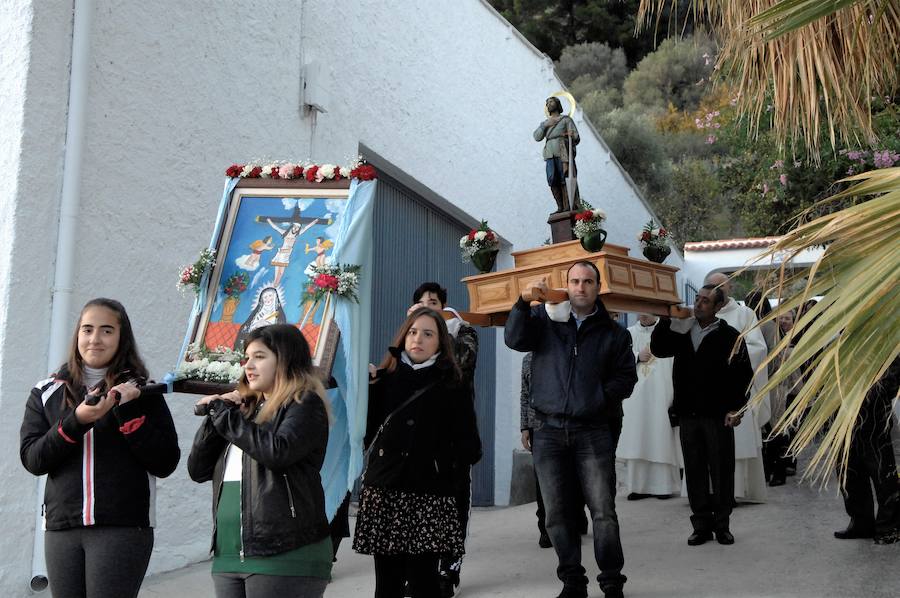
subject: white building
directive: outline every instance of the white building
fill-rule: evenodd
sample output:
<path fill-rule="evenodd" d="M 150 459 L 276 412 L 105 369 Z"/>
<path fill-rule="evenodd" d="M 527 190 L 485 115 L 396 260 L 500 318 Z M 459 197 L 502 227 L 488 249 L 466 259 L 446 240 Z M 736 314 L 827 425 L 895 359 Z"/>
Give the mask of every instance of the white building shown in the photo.
<path fill-rule="evenodd" d="M 0 466 L 3 544 L 0 548 L 0 595 L 22 596 L 30 578 L 36 483 L 16 460 L 20 419 L 29 388 L 61 362 L 80 306 L 93 296 L 114 296 L 127 306 L 150 370 L 159 378 L 174 365 L 191 304 L 175 290 L 176 271 L 208 242 L 227 166 L 234 161 L 271 158 L 343 163 L 362 150 L 386 176 L 384 186 L 407 198 L 404 205 L 422 206 L 450 232 L 486 218 L 507 242 L 500 267 L 512 265 L 507 251 L 537 246 L 550 236 L 545 221 L 554 204 L 546 185 L 540 148 L 530 134 L 543 117 L 543 99 L 562 88 L 550 60 L 532 47 L 483 0 L 448 2 L 403 2 L 396 0 L 299 0 L 226 2 L 22 0 L 0 3 L 0 161 L 7 170 L 0 189 L 0 299 L 0 403 L 7 414 L 0 432 L 6 457 Z M 636 236 L 651 212 L 598 134 L 579 111 L 579 181 L 584 198 L 607 211 L 609 240 L 639 253 Z M 159 482 L 157 539 L 150 572 L 172 569 L 207 557 L 210 532 L 210 488 L 189 482 L 182 463 L 174 475 Z M 519 355 L 504 348 L 500 330 L 482 330 L 482 338 L 495 346 L 493 426 L 486 432 L 494 504 L 508 503 L 512 451 L 518 444 Z M 191 414 L 192 397 L 174 394 L 170 397 L 185 460 L 197 422 Z M 455 244 L 437 259 L 456 262 Z M 382 230 L 382 243 L 404 243 Z M 682 259 L 673 253 L 668 262 L 679 267 Z"/>

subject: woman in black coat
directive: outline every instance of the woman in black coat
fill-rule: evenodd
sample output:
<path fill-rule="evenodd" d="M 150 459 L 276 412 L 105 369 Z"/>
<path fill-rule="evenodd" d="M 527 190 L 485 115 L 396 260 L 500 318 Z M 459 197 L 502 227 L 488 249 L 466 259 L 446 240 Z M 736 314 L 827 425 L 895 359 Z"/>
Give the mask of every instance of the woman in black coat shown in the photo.
<path fill-rule="evenodd" d="M 369 447 L 367 468 L 363 476 L 354 542 L 356 552 L 374 555 L 376 579 L 375 598 L 401 598 L 406 581 L 414 598 L 439 596 L 438 558 L 441 553 L 463 554 L 463 539 L 453 495 L 453 465 L 459 463 L 469 465 L 477 461 L 480 448 L 473 405 L 461 384 L 459 368 L 454 359 L 453 342 L 441 315 L 428 308 L 420 308 L 409 315 L 371 381 L 366 443 Z"/>
<path fill-rule="evenodd" d="M 321 598 L 331 575 L 332 549 L 319 471 L 323 464 L 328 435 L 328 418 L 323 386 L 313 368 L 307 343 L 301 332 L 293 325 L 272 325 L 253 330 L 248 337 L 244 373 L 235 393 L 205 397 L 198 402 L 210 411 L 196 435 L 188 462 L 189 477 L 198 482 L 213 481 L 213 579 L 217 598 Z"/>

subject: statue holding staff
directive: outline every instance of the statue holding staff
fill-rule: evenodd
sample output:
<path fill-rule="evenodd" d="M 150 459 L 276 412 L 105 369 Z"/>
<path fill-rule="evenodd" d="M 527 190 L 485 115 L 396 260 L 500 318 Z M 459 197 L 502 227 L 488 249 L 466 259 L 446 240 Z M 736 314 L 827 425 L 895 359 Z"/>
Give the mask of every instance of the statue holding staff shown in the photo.
<path fill-rule="evenodd" d="M 547 180 L 557 206 L 556 213 L 567 211 L 574 208 L 578 200 L 578 195 L 575 160 L 576 146 L 580 140 L 578 131 L 571 116 L 563 114 L 562 105 L 558 97 L 554 95 L 548 98 L 545 103 L 545 112 L 548 116 L 533 133 L 535 141 L 545 140 L 543 155 L 545 160 Z M 574 100 L 569 93 L 565 94 L 574 111 Z"/>

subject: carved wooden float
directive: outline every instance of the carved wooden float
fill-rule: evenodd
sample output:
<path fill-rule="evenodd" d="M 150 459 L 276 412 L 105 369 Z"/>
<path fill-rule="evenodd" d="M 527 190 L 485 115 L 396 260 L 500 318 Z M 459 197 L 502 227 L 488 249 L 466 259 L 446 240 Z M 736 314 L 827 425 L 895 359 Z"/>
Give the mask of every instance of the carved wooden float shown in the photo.
<path fill-rule="evenodd" d="M 484 326 L 499 326 L 504 324 L 510 309 L 529 284 L 545 279 L 551 289 L 562 289 L 562 293 L 546 298 L 550 300 L 565 299 L 566 272 L 574 262 L 583 260 L 595 263 L 600 273 L 600 296 L 606 308 L 612 311 L 652 313 L 658 315 L 681 317 L 685 315 L 683 309 L 676 307 L 683 302 L 677 292 L 676 273 L 679 268 L 630 257 L 628 248 L 607 243 L 601 252 L 591 253 L 583 249 L 578 241 L 570 241 L 512 253 L 515 263 L 513 269 L 463 278 L 469 293 L 469 310 L 463 315 L 473 324 Z"/>

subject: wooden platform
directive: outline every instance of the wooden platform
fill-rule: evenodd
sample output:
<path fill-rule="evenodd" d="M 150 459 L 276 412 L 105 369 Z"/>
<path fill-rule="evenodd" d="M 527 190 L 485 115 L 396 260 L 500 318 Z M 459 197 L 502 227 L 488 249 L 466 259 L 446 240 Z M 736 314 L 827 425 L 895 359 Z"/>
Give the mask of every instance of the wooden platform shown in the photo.
<path fill-rule="evenodd" d="M 677 292 L 676 267 L 650 262 L 643 258 L 630 257 L 628 248 L 607 243 L 601 252 L 591 253 L 584 250 L 577 240 L 512 253 L 516 264 L 513 269 L 463 278 L 469 293 L 469 309 L 465 316 L 471 323 L 483 326 L 503 326 L 510 309 L 527 286 L 544 278 L 551 288 L 566 289 L 566 271 L 576 261 L 585 260 L 593 262 L 600 272 L 601 300 L 610 311 L 653 313 L 659 315 L 674 315 L 680 312 L 676 306 L 683 303 Z"/>

